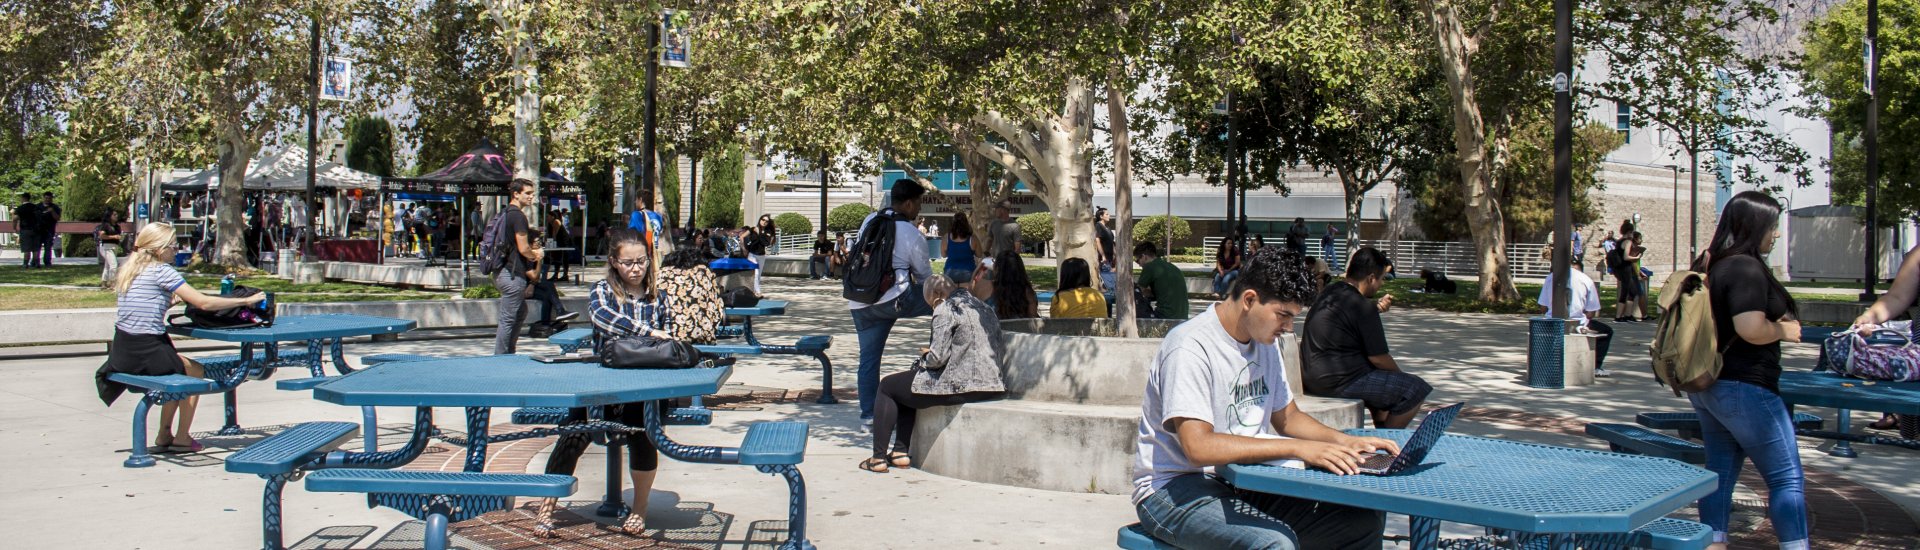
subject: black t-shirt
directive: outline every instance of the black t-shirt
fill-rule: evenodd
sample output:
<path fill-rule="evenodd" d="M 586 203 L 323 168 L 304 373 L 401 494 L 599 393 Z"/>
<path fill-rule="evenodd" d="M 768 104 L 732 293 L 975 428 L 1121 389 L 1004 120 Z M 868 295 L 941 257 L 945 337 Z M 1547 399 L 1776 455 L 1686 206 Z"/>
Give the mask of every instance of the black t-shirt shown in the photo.
<path fill-rule="evenodd" d="M 760 256 L 766 255 L 768 246 L 768 237 L 762 234 L 755 232 L 750 232 L 745 239 L 743 245 L 749 254 Z"/>
<path fill-rule="evenodd" d="M 1292 225 L 1286 235 L 1286 245 L 1292 249 L 1303 249 L 1306 245 L 1306 240 L 1310 233 L 1304 225 Z"/>
<path fill-rule="evenodd" d="M 1102 247 L 1102 252 L 1101 262 L 1108 265 L 1115 265 L 1114 257 L 1115 237 L 1114 232 L 1101 223 L 1095 224 L 1098 239 Z"/>
<path fill-rule="evenodd" d="M 119 236 L 122 232 L 118 224 L 103 221 L 94 229 L 101 237 L 114 236 Z M 110 241 L 102 239 L 98 244 L 120 247 L 123 243 L 119 240 Z"/>
<path fill-rule="evenodd" d="M 829 255 L 834 249 L 834 245 L 829 241 L 823 239 L 815 241 L 812 247 L 813 254 L 823 256 Z"/>
<path fill-rule="evenodd" d="M 1757 258 L 1742 255 L 1717 261 L 1709 269 L 1708 282 L 1717 338 L 1722 351 L 1723 365 L 1718 379 L 1750 383 L 1778 393 L 1778 380 L 1781 374 L 1781 348 L 1779 342 L 1756 346 L 1738 336 L 1732 319 L 1741 313 L 1761 311 L 1769 321 L 1777 321 L 1794 310 L 1794 304 L 1784 288 L 1771 277 L 1766 265 Z"/>
<path fill-rule="evenodd" d="M 530 231 L 529 223 L 523 211 L 517 206 L 508 205 L 497 215 L 504 216 L 501 222 L 501 245 L 506 251 L 507 258 L 501 270 L 525 278 L 525 272 L 532 269 L 533 261 L 519 252 L 517 235 L 528 235 Z M 529 247 L 534 245 L 529 236 Z"/>
<path fill-rule="evenodd" d="M 40 211 L 39 204 L 29 202 L 18 205 L 14 210 L 14 218 L 18 233 L 36 233 L 40 231 L 40 223 L 39 219 Z"/>
<path fill-rule="evenodd" d="M 40 209 L 40 216 L 38 220 L 40 223 L 40 231 L 47 233 L 51 233 L 55 231 L 58 223 L 63 215 L 63 211 L 57 204 L 47 203 L 43 203 Z"/>
<path fill-rule="evenodd" d="M 1356 288 L 1344 281 L 1329 284 L 1309 311 L 1302 334 L 1303 386 L 1309 395 L 1335 395 L 1350 382 L 1375 369 L 1367 357 L 1389 353 L 1377 304 L 1360 293 Z"/>

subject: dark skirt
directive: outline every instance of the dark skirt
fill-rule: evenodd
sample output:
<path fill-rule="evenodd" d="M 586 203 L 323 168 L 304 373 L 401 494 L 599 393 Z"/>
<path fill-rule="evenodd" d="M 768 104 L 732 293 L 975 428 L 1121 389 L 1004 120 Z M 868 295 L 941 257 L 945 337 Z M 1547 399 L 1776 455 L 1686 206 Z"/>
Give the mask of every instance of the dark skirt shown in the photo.
<path fill-rule="evenodd" d="M 96 372 L 96 386 L 103 403 L 110 405 L 127 389 L 125 385 L 109 381 L 108 376 L 114 373 L 125 373 L 139 375 L 151 375 L 186 374 L 185 365 L 167 334 L 150 335 L 129 333 L 116 329 L 113 341 L 109 346 L 107 359 Z"/>

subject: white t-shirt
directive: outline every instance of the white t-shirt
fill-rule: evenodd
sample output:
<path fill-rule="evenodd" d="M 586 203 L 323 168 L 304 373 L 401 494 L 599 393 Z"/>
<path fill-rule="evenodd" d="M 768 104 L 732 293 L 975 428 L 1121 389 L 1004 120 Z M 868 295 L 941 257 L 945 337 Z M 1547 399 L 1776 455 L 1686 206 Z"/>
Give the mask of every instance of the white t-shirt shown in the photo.
<path fill-rule="evenodd" d="M 1596 285 L 1590 277 L 1580 270 L 1569 269 L 1571 283 L 1570 288 L 1569 310 L 1580 313 L 1575 317 L 1581 326 L 1586 326 L 1588 322 L 1585 312 L 1600 310 L 1602 306 Z M 1554 287 L 1552 275 L 1548 275 L 1537 299 L 1538 304 L 1549 309 L 1548 317 L 1568 318 L 1559 312 L 1552 311 L 1552 291 Z"/>
<path fill-rule="evenodd" d="M 924 280 L 932 275 L 928 248 L 924 240 L 910 237 L 919 234 L 918 228 L 908 221 L 895 221 L 895 244 L 892 262 L 896 272 L 896 283 L 881 298 L 878 303 L 884 303 L 898 297 L 907 291 L 912 282 Z M 880 213 L 869 214 L 856 233 L 856 236 L 864 233 L 867 225 L 879 217 Z M 862 309 L 873 305 L 849 300 L 849 310 Z M 859 246 L 856 241 L 849 246 Z"/>
<path fill-rule="evenodd" d="M 1189 418 L 1209 422 L 1216 433 L 1265 438 L 1281 437 L 1272 430 L 1271 415 L 1285 409 L 1292 399 L 1280 352 L 1273 342 L 1256 342 L 1244 345 L 1232 339 L 1220 321 L 1213 305 L 1203 313 L 1181 324 L 1167 334 L 1151 366 L 1137 434 L 1138 451 L 1132 468 L 1135 481 L 1134 502 L 1138 503 L 1178 476 L 1213 471 L 1190 463 L 1175 434 L 1166 424 L 1174 418 Z"/>

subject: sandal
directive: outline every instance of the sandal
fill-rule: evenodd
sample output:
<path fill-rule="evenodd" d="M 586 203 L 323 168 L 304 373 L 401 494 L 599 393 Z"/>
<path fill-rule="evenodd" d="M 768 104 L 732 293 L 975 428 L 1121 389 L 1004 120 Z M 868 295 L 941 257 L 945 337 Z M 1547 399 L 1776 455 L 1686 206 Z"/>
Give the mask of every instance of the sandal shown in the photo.
<path fill-rule="evenodd" d="M 170 444 L 167 448 L 169 452 L 178 453 L 196 453 L 201 452 L 205 448 L 203 444 L 197 440 L 187 439 L 189 444 L 185 445 L 177 444 Z"/>
<path fill-rule="evenodd" d="M 1879 430 L 1891 430 L 1898 427 L 1898 421 L 1896 416 L 1889 414 L 1883 416 L 1881 419 L 1869 424 L 1868 428 Z"/>
<path fill-rule="evenodd" d="M 911 457 L 908 453 L 900 452 L 894 452 L 889 455 L 889 463 L 893 468 L 904 469 L 912 469 Z"/>
<path fill-rule="evenodd" d="M 534 524 L 531 531 L 539 538 L 548 538 L 553 536 L 555 529 L 553 521 L 553 515 L 557 506 L 557 498 L 543 498 L 536 509 Z"/>
<path fill-rule="evenodd" d="M 869 458 L 864 460 L 858 465 L 859 469 L 875 473 L 889 473 L 889 464 L 886 459 L 876 458 Z"/>
<path fill-rule="evenodd" d="M 163 439 L 157 438 L 154 444 L 148 448 L 148 452 L 156 454 L 163 453 L 169 453 L 173 452 L 171 449 L 173 440 L 170 436 Z"/>
<path fill-rule="evenodd" d="M 643 514 L 635 513 L 630 507 L 625 509 L 623 514 L 620 519 L 621 524 L 619 529 L 627 535 L 637 537 L 643 537 L 645 529 L 645 518 Z"/>

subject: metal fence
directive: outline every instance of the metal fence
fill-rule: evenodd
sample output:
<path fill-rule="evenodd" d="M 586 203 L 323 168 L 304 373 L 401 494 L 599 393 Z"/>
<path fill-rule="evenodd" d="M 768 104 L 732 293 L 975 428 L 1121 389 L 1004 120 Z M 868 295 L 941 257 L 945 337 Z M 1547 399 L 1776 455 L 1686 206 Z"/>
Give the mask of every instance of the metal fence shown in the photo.
<path fill-rule="evenodd" d="M 810 254 L 815 236 L 803 234 L 783 235 L 778 236 L 770 253 L 775 255 L 790 254 Z"/>
<path fill-rule="evenodd" d="M 1415 276 L 1423 269 L 1444 272 L 1450 277 L 1477 276 L 1479 272 L 1478 252 L 1473 242 L 1400 241 L 1360 240 L 1359 245 L 1373 247 L 1387 254 L 1400 276 Z M 1551 269 L 1551 260 L 1542 257 L 1547 245 L 1531 243 L 1507 244 L 1506 251 L 1513 275 L 1517 277 L 1545 278 Z M 1335 264 L 1344 266 L 1350 256 L 1344 239 L 1337 239 L 1334 248 Z M 1223 238 L 1219 237 L 1208 237 L 1203 240 L 1209 260 Z M 1309 241 L 1309 252 L 1316 257 L 1323 255 L 1316 238 Z M 1284 246 L 1284 237 L 1268 236 L 1265 241 L 1271 246 Z"/>

